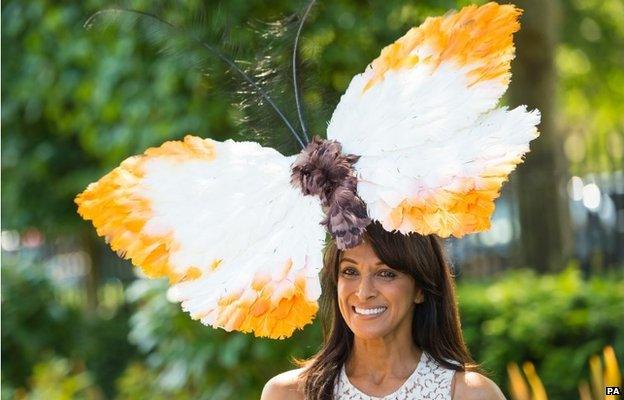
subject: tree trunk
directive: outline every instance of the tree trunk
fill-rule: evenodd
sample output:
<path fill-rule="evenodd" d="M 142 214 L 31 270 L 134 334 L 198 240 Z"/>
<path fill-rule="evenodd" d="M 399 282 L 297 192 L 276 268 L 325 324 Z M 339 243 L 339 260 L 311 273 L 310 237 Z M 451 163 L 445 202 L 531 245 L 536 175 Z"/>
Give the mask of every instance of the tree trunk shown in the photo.
<path fill-rule="evenodd" d="M 84 250 L 86 251 L 88 255 L 86 276 L 85 277 L 85 288 L 87 304 L 86 304 L 88 311 L 95 311 L 97 308 L 99 303 L 98 292 L 100 280 L 100 274 L 99 263 L 101 259 L 101 253 L 98 242 L 98 238 L 93 231 L 90 229 L 83 233 L 82 237 Z"/>
<path fill-rule="evenodd" d="M 565 266 L 570 254 L 572 241 L 566 185 L 567 181 L 567 167 L 562 147 L 563 140 L 555 125 L 555 103 L 556 75 L 554 67 L 554 55 L 557 38 L 559 11 L 558 2 L 554 0 L 518 0 L 513 2 L 524 10 L 521 30 L 515 35 L 516 51 L 516 58 L 512 65 L 513 76 L 509 91 L 509 101 L 512 108 L 525 103 L 529 109 L 537 108 L 541 111 L 540 137 L 531 143 L 531 151 L 524 162 L 514 174 L 514 182 L 519 204 L 519 214 L 521 233 L 522 256 L 524 264 L 541 271 L 551 271 L 560 269 Z"/>

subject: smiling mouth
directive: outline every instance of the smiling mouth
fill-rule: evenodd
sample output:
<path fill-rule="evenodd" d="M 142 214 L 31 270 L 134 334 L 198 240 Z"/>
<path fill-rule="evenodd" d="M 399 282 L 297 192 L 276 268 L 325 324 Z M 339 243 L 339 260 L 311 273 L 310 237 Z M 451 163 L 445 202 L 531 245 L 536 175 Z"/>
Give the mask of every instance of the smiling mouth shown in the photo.
<path fill-rule="evenodd" d="M 388 308 L 384 306 L 373 308 L 361 308 L 353 306 L 352 308 L 355 313 L 359 315 L 368 316 L 376 316 L 382 314 Z"/>

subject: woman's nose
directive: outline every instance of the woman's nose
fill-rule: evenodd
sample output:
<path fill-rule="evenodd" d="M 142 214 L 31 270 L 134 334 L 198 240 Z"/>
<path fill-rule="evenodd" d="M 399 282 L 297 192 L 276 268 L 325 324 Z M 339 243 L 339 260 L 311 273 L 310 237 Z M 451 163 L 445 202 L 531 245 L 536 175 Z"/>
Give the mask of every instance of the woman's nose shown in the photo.
<path fill-rule="evenodd" d="M 371 298 L 375 297 L 376 291 L 372 277 L 367 276 L 363 276 L 359 283 L 358 288 L 356 295 L 360 301 L 364 301 Z"/>

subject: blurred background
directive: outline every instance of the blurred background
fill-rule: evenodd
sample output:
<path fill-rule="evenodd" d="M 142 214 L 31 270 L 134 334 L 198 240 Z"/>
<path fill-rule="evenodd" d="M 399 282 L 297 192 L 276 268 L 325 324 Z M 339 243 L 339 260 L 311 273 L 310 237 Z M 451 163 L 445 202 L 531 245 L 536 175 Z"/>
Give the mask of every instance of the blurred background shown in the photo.
<path fill-rule="evenodd" d="M 274 341 L 210 329 L 191 319 L 165 298 L 166 282 L 138 279 L 131 265 L 117 257 L 77 214 L 72 198 L 128 157 L 189 133 L 220 140 L 252 138 L 292 155 L 296 148 L 263 109 L 217 60 L 203 59 L 197 49 L 162 47 L 162 35 L 149 26 L 120 23 L 104 29 L 85 30 L 83 24 L 92 13 L 111 4 L 104 0 L 73 1 L 2 1 L 2 398 L 33 399 L 256 399 L 267 379 L 291 367 L 291 359 L 312 356 L 321 344 L 320 322 L 286 340 Z M 503 102 L 513 107 L 522 104 L 542 110 L 541 136 L 500 197 L 490 232 L 447 242 L 457 281 L 464 334 L 473 356 L 511 399 L 603 399 L 605 385 L 621 385 L 621 364 L 624 358 L 624 7 L 622 0 L 516 1 L 525 11 L 522 30 L 515 37 L 518 58 L 512 63 L 513 82 Z M 300 39 L 302 89 L 306 118 L 314 133 L 322 135 L 332 111 L 353 75 L 362 71 L 381 49 L 430 15 L 438 15 L 473 2 L 444 0 L 384 1 L 323 0 L 313 10 Z M 263 82 L 294 121 L 290 60 L 297 17 L 305 3 L 292 0 L 267 1 L 254 0 L 156 2 L 144 0 L 126 4 L 139 10 L 153 11 L 201 35 L 235 57 L 239 65 Z M 276 128 L 273 139 L 266 137 L 267 126 Z"/>

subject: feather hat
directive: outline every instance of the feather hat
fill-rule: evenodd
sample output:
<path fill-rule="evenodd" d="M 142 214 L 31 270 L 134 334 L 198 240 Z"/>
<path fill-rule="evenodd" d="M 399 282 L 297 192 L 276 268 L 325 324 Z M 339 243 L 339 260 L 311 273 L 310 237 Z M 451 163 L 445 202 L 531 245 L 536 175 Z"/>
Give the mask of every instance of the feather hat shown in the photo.
<path fill-rule="evenodd" d="M 511 5 L 488 4 L 467 7 L 445 16 L 429 18 L 387 47 L 362 73 L 355 76 L 340 100 L 327 127 L 326 139 L 307 140 L 306 132 L 295 132 L 303 151 L 290 157 L 253 142 L 218 141 L 189 136 L 182 141 L 172 141 L 128 159 L 76 197 L 79 215 L 91 222 L 112 248 L 151 277 L 167 277 L 172 285 L 169 294 L 194 318 L 211 327 L 248 332 L 264 337 L 284 338 L 313 320 L 321 290 L 319 280 L 325 236 L 328 230 L 342 250 L 358 245 L 370 220 L 379 221 L 387 231 L 461 237 L 466 234 L 487 230 L 501 186 L 529 150 L 529 142 L 538 136 L 539 112 L 522 106 L 513 109 L 497 106 L 510 81 L 510 63 L 514 56 L 512 34 L 518 30 L 520 10 Z"/>

